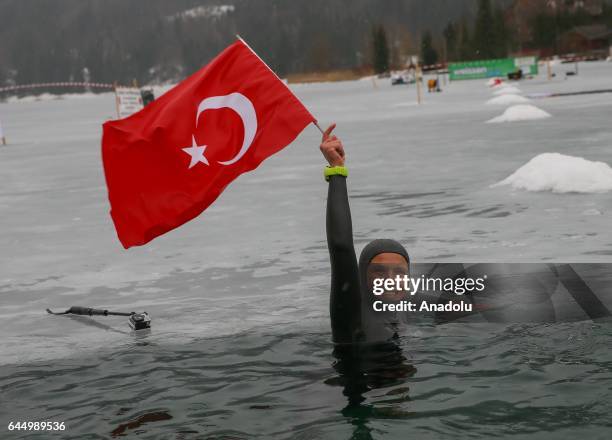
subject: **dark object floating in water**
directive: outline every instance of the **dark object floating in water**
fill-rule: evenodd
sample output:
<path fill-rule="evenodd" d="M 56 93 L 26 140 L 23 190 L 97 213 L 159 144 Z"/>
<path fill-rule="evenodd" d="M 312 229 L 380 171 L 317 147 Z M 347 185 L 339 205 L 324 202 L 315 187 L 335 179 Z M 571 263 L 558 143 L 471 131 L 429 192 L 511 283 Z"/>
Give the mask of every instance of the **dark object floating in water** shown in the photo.
<path fill-rule="evenodd" d="M 126 423 L 121 424 L 111 432 L 111 436 L 114 437 L 123 436 L 127 430 L 132 430 L 141 426 L 148 423 L 153 422 L 164 421 L 174 419 L 171 415 L 164 411 L 158 411 L 145 414 L 132 421 L 129 421 Z"/>
<path fill-rule="evenodd" d="M 56 315 L 76 315 L 99 316 L 129 316 L 128 323 L 133 330 L 138 330 L 149 329 L 151 326 L 151 317 L 145 312 L 140 313 L 130 312 L 114 312 L 103 309 L 96 309 L 77 306 L 73 306 L 64 312 L 54 312 L 49 309 L 45 309 L 49 314 Z"/>

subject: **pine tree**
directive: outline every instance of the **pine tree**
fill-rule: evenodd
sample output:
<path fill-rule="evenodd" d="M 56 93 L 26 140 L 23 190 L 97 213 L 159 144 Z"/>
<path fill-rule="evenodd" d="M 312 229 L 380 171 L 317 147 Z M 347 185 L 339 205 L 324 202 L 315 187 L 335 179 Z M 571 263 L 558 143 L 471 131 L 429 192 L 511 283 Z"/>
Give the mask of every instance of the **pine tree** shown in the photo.
<path fill-rule="evenodd" d="M 373 63 L 372 62 L 375 73 L 379 74 L 384 73 L 389 71 L 389 47 L 386 32 L 383 26 L 379 25 L 374 27 L 372 31 Z"/>
<path fill-rule="evenodd" d="M 478 9 L 475 28 L 474 31 L 474 47 L 477 57 L 481 59 L 488 59 L 495 58 L 496 54 L 496 41 L 492 10 L 490 0 L 479 0 L 478 5 Z"/>
<path fill-rule="evenodd" d="M 445 28 L 443 32 L 446 50 L 445 57 L 446 55 L 446 61 L 458 61 L 458 35 L 457 28 L 454 22 L 449 22 Z"/>
<path fill-rule="evenodd" d="M 433 45 L 433 40 L 432 35 L 430 31 L 426 31 L 423 35 L 421 41 L 421 56 L 423 65 L 432 65 L 438 63 L 438 54 Z"/>
<path fill-rule="evenodd" d="M 476 58 L 471 37 L 469 28 L 466 22 L 462 21 L 459 27 L 458 59 L 465 61 L 473 60 Z"/>
<path fill-rule="evenodd" d="M 494 52 L 493 56 L 496 58 L 506 58 L 508 55 L 508 48 L 510 41 L 509 31 L 505 23 L 503 11 L 499 9 L 495 11 L 493 22 L 493 31 L 494 37 L 493 41 L 494 45 Z"/>

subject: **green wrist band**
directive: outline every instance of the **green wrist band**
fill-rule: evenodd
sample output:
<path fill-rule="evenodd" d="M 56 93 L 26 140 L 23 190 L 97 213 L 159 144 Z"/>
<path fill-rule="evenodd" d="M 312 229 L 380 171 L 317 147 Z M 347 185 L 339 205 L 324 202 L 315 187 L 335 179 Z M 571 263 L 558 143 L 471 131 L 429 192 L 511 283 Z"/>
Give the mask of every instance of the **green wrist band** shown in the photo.
<path fill-rule="evenodd" d="M 330 177 L 334 175 L 342 175 L 340 176 L 348 177 L 348 170 L 346 167 L 342 166 L 330 167 L 329 166 L 324 169 L 324 176 L 326 181 L 329 181 Z"/>

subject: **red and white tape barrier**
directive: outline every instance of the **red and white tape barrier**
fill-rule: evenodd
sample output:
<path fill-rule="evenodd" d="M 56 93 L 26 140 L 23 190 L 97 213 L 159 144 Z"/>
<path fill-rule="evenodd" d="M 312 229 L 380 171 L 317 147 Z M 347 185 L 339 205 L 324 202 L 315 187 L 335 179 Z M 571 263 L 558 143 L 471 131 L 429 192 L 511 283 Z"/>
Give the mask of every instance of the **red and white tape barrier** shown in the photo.
<path fill-rule="evenodd" d="M 4 87 L 0 87 L 0 92 L 13 91 L 29 89 L 43 88 L 56 87 L 81 87 L 98 88 L 111 89 L 115 88 L 115 84 L 97 83 L 75 82 L 51 82 L 49 83 L 40 83 L 8 86 Z"/>

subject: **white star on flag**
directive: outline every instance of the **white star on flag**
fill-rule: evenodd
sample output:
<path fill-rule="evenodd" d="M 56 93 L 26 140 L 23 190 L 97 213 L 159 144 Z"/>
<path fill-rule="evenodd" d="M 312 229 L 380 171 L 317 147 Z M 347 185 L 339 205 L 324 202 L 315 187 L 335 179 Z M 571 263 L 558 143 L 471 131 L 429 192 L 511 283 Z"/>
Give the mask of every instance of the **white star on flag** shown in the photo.
<path fill-rule="evenodd" d="M 207 147 L 206 145 L 202 146 L 198 146 L 194 136 L 192 134 L 192 146 L 187 148 L 181 149 L 186 153 L 191 156 L 191 161 L 189 166 L 189 170 L 190 169 L 200 162 L 209 165 L 209 161 L 205 158 L 204 153 Z"/>

